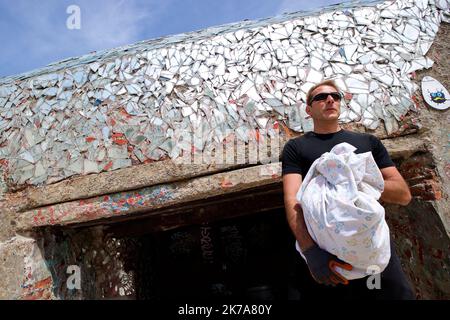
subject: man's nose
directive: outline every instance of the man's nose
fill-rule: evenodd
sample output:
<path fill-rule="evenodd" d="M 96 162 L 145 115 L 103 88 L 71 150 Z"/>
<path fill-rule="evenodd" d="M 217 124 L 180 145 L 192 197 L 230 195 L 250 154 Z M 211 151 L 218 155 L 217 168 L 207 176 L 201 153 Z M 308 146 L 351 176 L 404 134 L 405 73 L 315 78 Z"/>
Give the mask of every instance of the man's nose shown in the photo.
<path fill-rule="evenodd" d="M 334 103 L 334 99 L 333 98 L 330 94 L 328 95 L 327 96 L 326 102 L 329 103 Z"/>

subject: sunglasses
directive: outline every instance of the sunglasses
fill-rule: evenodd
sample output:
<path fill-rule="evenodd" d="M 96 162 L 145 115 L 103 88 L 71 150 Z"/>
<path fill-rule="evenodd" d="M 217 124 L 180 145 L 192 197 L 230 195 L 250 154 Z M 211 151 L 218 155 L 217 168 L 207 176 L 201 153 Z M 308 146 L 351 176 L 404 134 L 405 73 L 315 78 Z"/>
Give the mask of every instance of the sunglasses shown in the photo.
<path fill-rule="evenodd" d="M 311 104 L 315 101 L 322 101 L 327 99 L 330 94 L 334 101 L 340 101 L 342 98 L 342 94 L 338 92 L 331 92 L 329 93 L 320 93 L 315 96 L 311 99 Z"/>

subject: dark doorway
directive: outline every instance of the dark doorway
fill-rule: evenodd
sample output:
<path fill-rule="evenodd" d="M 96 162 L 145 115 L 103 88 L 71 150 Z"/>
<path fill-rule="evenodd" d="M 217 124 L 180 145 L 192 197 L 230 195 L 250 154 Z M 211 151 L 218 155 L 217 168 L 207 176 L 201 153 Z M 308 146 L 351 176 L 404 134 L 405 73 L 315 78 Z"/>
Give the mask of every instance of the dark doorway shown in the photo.
<path fill-rule="evenodd" d="M 242 298 L 256 300 L 283 300 L 287 298 L 288 266 L 294 249 L 294 240 L 285 218 L 284 208 L 271 211 L 185 227 L 163 232 L 154 233 L 141 237 L 140 241 L 142 245 L 138 258 L 140 262 L 135 270 L 136 274 L 136 299 L 164 300 L 169 299 L 185 300 L 221 300 L 229 298 Z"/>

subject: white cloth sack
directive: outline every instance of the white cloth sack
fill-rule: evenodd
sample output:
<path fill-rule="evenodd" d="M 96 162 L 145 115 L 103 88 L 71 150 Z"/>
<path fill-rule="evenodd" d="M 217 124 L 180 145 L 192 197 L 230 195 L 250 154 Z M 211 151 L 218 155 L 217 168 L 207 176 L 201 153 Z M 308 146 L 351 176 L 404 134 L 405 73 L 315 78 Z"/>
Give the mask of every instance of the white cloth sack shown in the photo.
<path fill-rule="evenodd" d="M 297 200 L 303 209 L 304 219 L 309 233 L 318 246 L 353 266 L 353 270 L 349 271 L 338 268 L 338 272 L 342 274 L 347 280 L 361 278 L 371 274 L 382 272 L 388 264 L 390 257 L 390 244 L 389 229 L 385 219 L 385 210 L 378 201 L 384 189 L 384 180 L 371 152 L 355 154 L 356 147 L 344 142 L 337 145 L 314 161 L 305 178 L 300 189 L 297 194 Z M 298 243 L 296 243 L 297 250 L 301 253 Z"/>

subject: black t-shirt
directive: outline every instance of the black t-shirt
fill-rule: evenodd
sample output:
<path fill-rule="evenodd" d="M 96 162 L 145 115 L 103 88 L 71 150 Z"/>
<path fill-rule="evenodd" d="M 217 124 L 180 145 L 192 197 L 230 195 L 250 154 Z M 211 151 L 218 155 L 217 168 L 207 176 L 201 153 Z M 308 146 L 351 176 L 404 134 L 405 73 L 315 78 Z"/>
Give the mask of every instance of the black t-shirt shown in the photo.
<path fill-rule="evenodd" d="M 304 179 L 313 162 L 324 153 L 330 151 L 336 145 L 343 142 L 347 142 L 357 148 L 354 153 L 363 153 L 371 151 L 375 161 L 380 169 L 392 166 L 395 166 L 384 146 L 378 138 L 370 134 L 353 132 L 342 129 L 336 133 L 322 134 L 309 132 L 300 137 L 289 140 L 284 147 L 282 155 L 282 174 L 295 173 L 301 174 Z"/>

